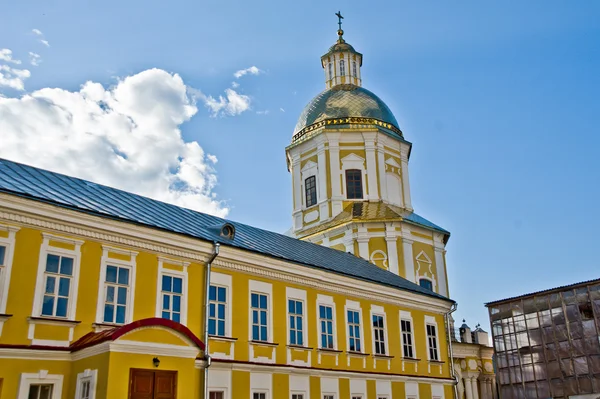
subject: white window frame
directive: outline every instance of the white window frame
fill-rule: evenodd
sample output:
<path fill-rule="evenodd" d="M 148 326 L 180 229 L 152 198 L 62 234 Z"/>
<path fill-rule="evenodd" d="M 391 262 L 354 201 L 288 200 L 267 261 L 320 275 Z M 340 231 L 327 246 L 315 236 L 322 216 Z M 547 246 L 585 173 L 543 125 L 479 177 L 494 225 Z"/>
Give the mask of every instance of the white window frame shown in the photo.
<path fill-rule="evenodd" d="M 266 342 L 273 343 L 273 303 L 272 284 L 254 280 L 249 280 L 249 287 L 248 301 L 249 315 L 249 322 L 248 337 L 249 341 L 254 341 L 252 334 L 252 310 L 253 312 L 251 301 L 253 293 L 267 296 L 267 341 L 263 341 Z"/>
<path fill-rule="evenodd" d="M 8 295 L 10 284 L 10 280 L 14 255 L 16 231 L 17 233 L 21 228 L 11 226 L 0 225 L 0 231 L 7 232 L 8 237 L 0 237 L 0 246 L 5 247 L 5 252 L 3 265 L 0 268 L 0 314 L 5 314 L 6 310 Z M 3 322 L 0 321 L 0 333 L 1 335 Z"/>
<path fill-rule="evenodd" d="M 346 304 L 344 308 L 345 326 L 346 326 L 347 348 L 350 352 L 350 335 L 348 331 L 349 324 L 348 317 L 348 311 L 358 312 L 359 316 L 359 321 L 360 343 L 361 351 L 353 351 L 360 353 L 365 353 L 365 346 L 364 325 L 364 321 L 363 316 L 362 309 L 358 301 L 346 300 Z"/>
<path fill-rule="evenodd" d="M 346 68 L 345 61 L 342 57 L 339 61 L 340 76 L 345 76 Z"/>
<path fill-rule="evenodd" d="M 162 257 L 158 257 L 158 262 L 156 306 L 155 316 L 162 319 L 162 305 L 163 301 L 162 288 L 162 279 L 163 275 L 182 279 L 182 287 L 180 317 L 180 324 L 187 325 L 188 303 L 188 267 L 190 263 L 166 258 Z M 165 264 L 181 267 L 182 271 L 164 267 Z"/>
<path fill-rule="evenodd" d="M 81 251 L 81 246 L 85 241 L 58 236 L 47 233 L 42 233 L 43 238 L 39 256 L 37 278 L 33 304 L 32 315 L 36 317 L 54 318 L 54 316 L 43 316 L 42 311 L 43 299 L 45 288 L 45 273 L 47 257 L 48 254 L 73 258 L 73 272 L 69 295 L 69 299 L 66 318 L 60 317 L 55 318 L 74 321 L 76 313 L 80 269 Z M 61 242 L 75 246 L 74 250 L 51 246 L 50 241 Z"/>
<path fill-rule="evenodd" d="M 232 315 L 232 304 L 231 300 L 232 296 L 232 279 L 231 275 L 211 271 L 210 284 L 218 287 L 222 287 L 226 289 L 225 322 L 225 337 L 231 337 L 232 335 L 231 327 Z"/>
<path fill-rule="evenodd" d="M 265 395 L 265 399 L 270 399 L 269 392 L 268 390 L 260 389 L 252 389 L 251 392 L 251 399 L 254 399 L 254 395 L 257 394 L 263 394 Z"/>
<path fill-rule="evenodd" d="M 434 361 L 441 361 L 441 355 L 439 339 L 440 332 L 437 321 L 436 321 L 435 317 L 426 315 L 425 318 L 425 335 L 427 343 L 427 360 L 429 361 L 433 360 Z M 429 336 L 427 332 L 427 326 L 429 325 L 434 326 L 436 330 L 435 338 L 436 344 L 437 359 L 430 359 L 430 353 Z"/>
<path fill-rule="evenodd" d="M 309 208 L 306 201 L 306 186 L 305 188 L 306 180 L 310 177 L 314 177 L 315 179 L 316 199 L 316 203 L 310 206 L 311 209 L 319 204 L 319 181 L 318 164 L 312 161 L 307 161 L 301 171 L 302 208 L 304 210 Z"/>
<path fill-rule="evenodd" d="M 102 245 L 103 253 L 101 260 L 100 275 L 99 280 L 96 319 L 96 324 L 124 325 L 133 322 L 134 303 L 136 283 L 136 257 L 138 252 L 121 249 L 105 245 Z M 128 293 L 126 315 L 125 320 L 123 324 L 109 323 L 104 321 L 105 288 L 106 270 L 108 265 L 113 266 L 130 268 L 130 281 Z M 130 260 L 128 261 L 113 258 L 109 258 L 109 253 L 112 253 L 130 256 Z"/>
<path fill-rule="evenodd" d="M 341 171 L 342 179 L 343 201 L 368 201 L 366 186 L 367 178 L 365 164 L 366 160 L 354 153 L 352 153 L 341 159 L 342 166 Z M 348 196 L 346 180 L 346 170 L 350 170 L 352 169 L 356 169 L 361 171 L 361 186 L 363 194 L 361 199 L 349 199 Z"/>
<path fill-rule="evenodd" d="M 20 376 L 19 388 L 18 392 L 17 399 L 28 399 L 30 386 L 38 384 L 50 384 L 54 385 L 52 392 L 52 399 L 62 399 L 62 393 L 64 375 L 48 374 L 48 370 L 41 370 L 37 373 L 21 373 Z"/>
<path fill-rule="evenodd" d="M 383 306 L 375 305 L 371 305 L 371 309 L 370 314 L 369 323 L 371 327 L 372 341 L 372 354 L 375 356 L 388 356 L 390 352 L 389 351 L 389 347 L 390 343 L 388 337 L 387 320 L 386 313 Z M 375 328 L 373 325 L 373 316 L 379 316 L 383 317 L 384 328 L 383 326 L 385 351 L 384 353 L 376 353 L 375 336 Z"/>
<path fill-rule="evenodd" d="M 98 370 L 96 369 L 93 370 L 87 369 L 83 372 L 77 374 L 77 381 L 75 399 L 81 399 L 83 384 L 85 382 L 90 382 L 90 394 L 89 399 L 95 399 L 96 395 L 97 379 Z"/>
<path fill-rule="evenodd" d="M 338 350 L 336 316 L 336 305 L 332 297 L 326 295 L 318 294 L 316 304 L 316 316 L 318 335 L 318 339 L 317 346 L 319 349 L 329 349 Z M 323 348 L 321 340 L 320 310 L 320 306 L 327 306 L 332 308 L 332 322 L 333 344 L 333 348 Z"/>
<path fill-rule="evenodd" d="M 306 395 L 304 391 L 290 391 L 290 399 L 304 399 L 306 398 Z M 298 398 L 298 394 L 301 397 L 299 398 Z M 293 397 L 296 395 L 296 398 Z"/>
<path fill-rule="evenodd" d="M 292 300 L 302 302 L 303 306 L 302 323 L 302 328 L 303 344 L 301 345 L 295 344 L 293 345 L 299 346 L 308 347 L 308 336 L 307 315 L 308 311 L 307 306 L 307 295 L 306 291 L 289 287 L 286 287 L 286 333 L 286 337 L 287 345 L 292 345 L 290 342 L 290 321 L 289 304 L 289 300 Z M 297 394 L 304 394 L 304 392 L 294 392 Z"/>
<path fill-rule="evenodd" d="M 418 358 L 415 344 L 414 323 L 411 313 L 407 311 L 399 310 L 399 321 L 400 341 L 402 357 L 406 359 L 414 359 Z M 404 334 L 402 330 L 402 320 L 410 322 L 411 329 L 410 333 L 411 337 L 411 344 L 413 355 L 412 357 L 408 357 L 404 350 Z"/>

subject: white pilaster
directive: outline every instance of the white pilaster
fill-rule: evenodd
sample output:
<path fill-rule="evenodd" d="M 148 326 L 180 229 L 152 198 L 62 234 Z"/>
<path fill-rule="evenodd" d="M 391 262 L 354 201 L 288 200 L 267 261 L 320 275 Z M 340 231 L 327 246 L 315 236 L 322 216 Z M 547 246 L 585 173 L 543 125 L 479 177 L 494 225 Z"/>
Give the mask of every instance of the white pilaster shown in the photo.
<path fill-rule="evenodd" d="M 359 226 L 358 229 L 357 241 L 359 246 L 359 256 L 363 258 L 363 259 L 370 260 L 369 257 L 369 239 L 367 231 L 367 228 L 364 226 Z"/>
<path fill-rule="evenodd" d="M 317 136 L 318 144 L 317 150 L 318 168 L 319 180 L 318 197 L 320 216 L 321 221 L 327 220 L 329 217 L 329 206 L 327 202 L 327 188 L 326 165 L 325 143 L 324 142 L 323 136 Z"/>
<path fill-rule="evenodd" d="M 388 265 L 389 271 L 397 275 L 399 274 L 398 265 L 397 239 L 397 235 L 393 223 L 386 223 L 386 233 L 385 238 L 387 246 Z"/>
<path fill-rule="evenodd" d="M 341 189 L 341 174 L 340 169 L 339 146 L 339 134 L 334 134 L 330 133 L 328 135 L 330 162 L 330 177 L 332 192 L 332 212 L 331 217 L 334 217 L 342 212 L 342 201 L 343 199 Z"/>
<path fill-rule="evenodd" d="M 380 191 L 381 200 L 388 201 L 387 190 L 386 177 L 385 160 L 384 145 L 381 143 L 377 143 L 377 151 L 378 171 L 378 175 Z"/>
<path fill-rule="evenodd" d="M 464 379 L 465 391 L 466 395 L 466 399 L 473 399 L 473 394 L 472 389 L 471 378 L 469 377 L 465 377 Z"/>
<path fill-rule="evenodd" d="M 299 154 L 293 154 L 292 157 L 292 167 L 293 195 L 293 208 L 294 210 L 293 215 L 294 229 L 297 230 L 301 228 L 303 224 L 302 219 L 302 215 L 301 211 L 302 205 L 302 197 L 301 199 L 302 192 L 301 177 L 300 162 L 300 158 Z"/>
<path fill-rule="evenodd" d="M 439 294 L 444 296 L 448 296 L 447 288 L 446 275 L 446 269 L 444 259 L 444 255 L 445 251 L 443 247 L 438 246 L 438 244 L 434 242 L 434 250 L 435 256 L 436 272 L 438 280 L 437 288 Z"/>
<path fill-rule="evenodd" d="M 479 399 L 479 396 L 477 382 L 478 381 L 477 377 L 472 377 L 471 379 L 473 395 L 473 399 Z"/>
<path fill-rule="evenodd" d="M 404 265 L 404 278 L 412 282 L 416 282 L 415 279 L 415 272 L 413 250 L 412 245 L 414 241 L 411 238 L 410 231 L 406 225 L 402 225 L 402 230 L 403 255 Z"/>
<path fill-rule="evenodd" d="M 411 211 L 413 210 L 412 205 L 410 190 L 409 176 L 408 167 L 408 146 L 403 145 L 401 148 L 401 162 L 402 178 L 402 182 L 404 198 L 404 205 L 407 209 Z"/>
<path fill-rule="evenodd" d="M 353 235 L 352 230 L 346 230 L 343 242 L 344 243 L 346 252 L 348 252 L 354 254 L 354 250 Z"/>
<path fill-rule="evenodd" d="M 375 136 L 375 133 L 363 133 L 363 137 L 365 141 L 366 161 L 368 184 L 368 193 L 367 200 L 377 200 L 379 197 L 378 191 L 377 172 L 375 150 L 375 144 L 374 140 Z"/>
<path fill-rule="evenodd" d="M 492 395 L 493 399 L 498 399 L 499 395 L 498 394 L 495 375 L 494 377 L 493 375 L 491 379 L 491 383 Z"/>

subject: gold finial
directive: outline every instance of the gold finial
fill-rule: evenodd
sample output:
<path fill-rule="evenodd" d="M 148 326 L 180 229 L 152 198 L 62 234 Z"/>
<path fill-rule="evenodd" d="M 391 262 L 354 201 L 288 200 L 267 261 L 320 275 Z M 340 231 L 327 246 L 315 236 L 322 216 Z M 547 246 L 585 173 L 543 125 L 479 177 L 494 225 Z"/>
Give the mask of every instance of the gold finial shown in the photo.
<path fill-rule="evenodd" d="M 338 32 L 339 39 L 337 40 L 341 43 L 345 42 L 344 41 L 343 36 L 342 38 L 344 31 L 343 33 L 342 26 L 342 19 L 344 19 L 344 17 L 342 16 L 340 11 L 339 11 L 335 14 L 338 18 L 338 24 L 339 28 L 337 34 Z"/>

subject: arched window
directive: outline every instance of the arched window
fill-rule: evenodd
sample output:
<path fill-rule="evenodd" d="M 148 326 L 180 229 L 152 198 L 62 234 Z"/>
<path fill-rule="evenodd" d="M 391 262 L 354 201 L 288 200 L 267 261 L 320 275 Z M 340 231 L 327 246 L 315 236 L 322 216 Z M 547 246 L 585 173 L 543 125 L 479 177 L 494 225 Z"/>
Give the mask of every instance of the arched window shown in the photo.
<path fill-rule="evenodd" d="M 306 206 L 307 208 L 312 206 L 316 204 L 317 203 L 316 180 L 315 176 L 311 176 L 305 179 L 305 186 Z"/>
<path fill-rule="evenodd" d="M 329 74 L 329 79 L 333 79 L 333 74 L 332 69 L 333 63 L 329 63 L 328 66 L 329 70 L 328 68 Z"/>
<path fill-rule="evenodd" d="M 431 281 L 427 279 L 421 278 L 419 281 L 419 285 L 424 288 L 428 290 L 433 291 L 432 281 L 431 283 Z"/>
<path fill-rule="evenodd" d="M 340 75 L 343 76 L 345 75 L 345 64 L 344 60 L 340 60 Z"/>
<path fill-rule="evenodd" d="M 361 170 L 355 169 L 349 169 L 345 171 L 346 175 L 346 191 L 348 199 L 363 199 L 362 178 L 362 174 Z"/>
<path fill-rule="evenodd" d="M 357 77 L 357 74 L 356 61 L 353 61 L 352 65 L 353 69 L 353 76 L 356 77 Z"/>

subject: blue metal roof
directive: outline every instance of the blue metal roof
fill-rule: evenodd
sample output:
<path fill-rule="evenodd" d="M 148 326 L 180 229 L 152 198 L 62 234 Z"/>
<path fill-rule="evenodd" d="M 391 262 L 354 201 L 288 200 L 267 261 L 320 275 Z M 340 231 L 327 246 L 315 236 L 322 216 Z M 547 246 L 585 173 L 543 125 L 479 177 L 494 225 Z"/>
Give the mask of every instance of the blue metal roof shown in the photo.
<path fill-rule="evenodd" d="M 255 252 L 268 256 L 382 285 L 442 299 L 451 300 L 423 288 L 403 278 L 382 269 L 359 257 L 340 251 L 303 241 L 277 233 L 246 225 L 148 198 L 110 187 L 29 166 L 0 158 L 0 192 L 7 193 L 95 215 L 151 227 L 200 239 Z M 235 225 L 236 233 L 234 240 L 224 239 L 216 233 L 213 226 L 228 222 Z"/>

